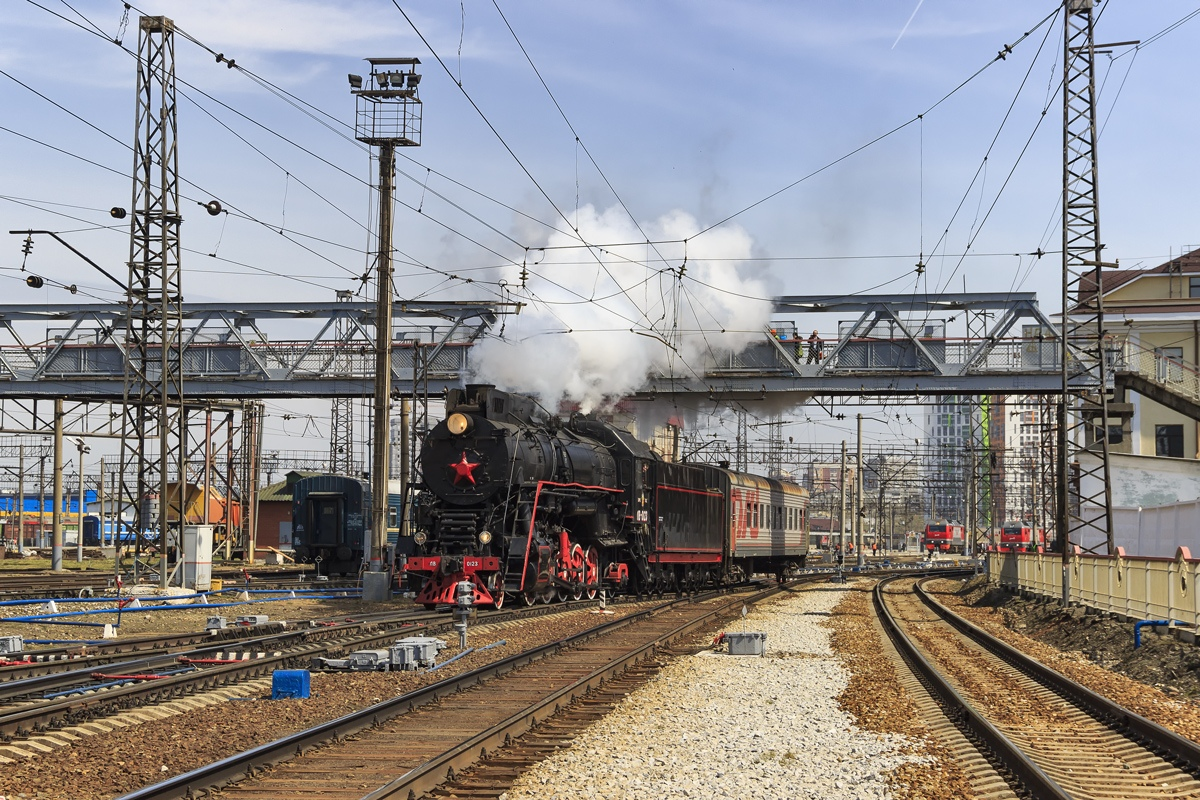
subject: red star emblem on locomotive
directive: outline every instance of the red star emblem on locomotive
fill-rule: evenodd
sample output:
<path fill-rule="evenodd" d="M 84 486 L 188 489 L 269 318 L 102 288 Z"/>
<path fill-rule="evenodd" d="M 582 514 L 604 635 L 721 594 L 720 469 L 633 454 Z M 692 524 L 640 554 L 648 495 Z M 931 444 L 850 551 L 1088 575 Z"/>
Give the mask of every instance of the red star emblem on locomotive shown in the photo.
<path fill-rule="evenodd" d="M 473 471 L 480 466 L 480 462 L 470 463 L 464 450 L 460 461 L 451 463 L 449 466 L 454 472 L 454 484 L 457 485 L 464 479 L 469 481 L 471 485 L 475 485 L 476 481 L 473 475 Z"/>

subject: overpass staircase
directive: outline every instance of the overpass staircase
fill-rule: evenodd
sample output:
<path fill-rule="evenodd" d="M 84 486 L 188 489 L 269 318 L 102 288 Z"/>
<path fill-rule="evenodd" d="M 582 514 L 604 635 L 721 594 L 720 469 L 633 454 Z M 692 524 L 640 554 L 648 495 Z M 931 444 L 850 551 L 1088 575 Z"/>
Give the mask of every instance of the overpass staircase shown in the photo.
<path fill-rule="evenodd" d="M 1113 381 L 1114 401 L 1125 404 L 1128 391 L 1133 391 L 1164 406 L 1196 420 L 1200 420 L 1200 366 L 1148 349 L 1128 340 L 1113 342 L 1106 346 Z"/>

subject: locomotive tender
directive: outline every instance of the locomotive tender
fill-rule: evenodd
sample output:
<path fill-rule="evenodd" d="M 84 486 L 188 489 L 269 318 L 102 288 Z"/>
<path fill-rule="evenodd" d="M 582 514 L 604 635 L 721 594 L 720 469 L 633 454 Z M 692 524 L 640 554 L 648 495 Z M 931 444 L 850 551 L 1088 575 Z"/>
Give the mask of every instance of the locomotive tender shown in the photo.
<path fill-rule="evenodd" d="M 627 431 L 579 414 L 565 421 L 544 413 L 533 399 L 480 384 L 447 392 L 446 417 L 429 432 L 420 451 L 424 485 L 414 504 L 414 553 L 403 565 L 418 602 L 428 607 L 453 603 L 456 583 L 468 579 L 475 586 L 475 604 L 500 607 L 508 595 L 528 604 L 568 598 L 594 598 L 602 587 L 611 592 L 659 593 L 739 581 L 754 573 L 785 574 L 804 565 L 808 549 L 807 491 L 796 485 L 710 466 L 667 462 Z"/>

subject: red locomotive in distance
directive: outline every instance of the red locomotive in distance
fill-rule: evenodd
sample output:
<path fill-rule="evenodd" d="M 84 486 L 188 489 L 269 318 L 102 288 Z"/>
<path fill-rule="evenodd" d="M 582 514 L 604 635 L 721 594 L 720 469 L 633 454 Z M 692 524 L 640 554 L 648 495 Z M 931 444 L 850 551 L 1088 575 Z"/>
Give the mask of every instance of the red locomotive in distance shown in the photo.
<path fill-rule="evenodd" d="M 961 525 L 949 523 L 931 523 L 926 525 L 925 529 L 922 535 L 921 550 L 931 553 L 936 552 L 962 554 L 965 548 L 965 528 Z"/>
<path fill-rule="evenodd" d="M 997 547 L 998 552 L 1030 551 L 1046 545 L 1046 537 L 1044 529 L 1016 524 L 1002 526 Z"/>

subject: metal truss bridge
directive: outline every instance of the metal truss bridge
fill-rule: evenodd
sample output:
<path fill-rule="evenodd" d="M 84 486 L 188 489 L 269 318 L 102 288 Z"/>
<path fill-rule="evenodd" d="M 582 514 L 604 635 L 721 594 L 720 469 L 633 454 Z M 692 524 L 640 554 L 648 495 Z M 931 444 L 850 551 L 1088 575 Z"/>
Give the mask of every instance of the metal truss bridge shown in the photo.
<path fill-rule="evenodd" d="M 752 401 L 769 395 L 1044 394 L 1061 393 L 1060 341 L 1057 325 L 1042 314 L 1032 293 L 939 295 L 894 295 L 776 298 L 773 328 L 744 351 L 717 357 L 695 376 L 650 375 L 639 397 L 686 394 Z M 374 303 L 333 301 L 292 303 L 183 304 L 182 375 L 186 400 L 370 397 L 374 380 Z M 129 352 L 122 341 L 127 311 L 126 305 L 13 305 L 0 305 L 0 395 L 15 398 L 67 397 L 79 401 L 121 401 Z M 434 394 L 466 383 L 471 345 L 504 314 L 519 312 L 517 304 L 395 302 L 396 333 L 391 354 L 393 392 Z M 809 364 L 798 331 L 810 327 L 798 322 L 809 314 L 845 313 L 836 340 L 826 339 L 821 362 Z M 947 323 L 966 314 L 988 323 L 980 336 L 956 338 L 947 336 Z"/>

